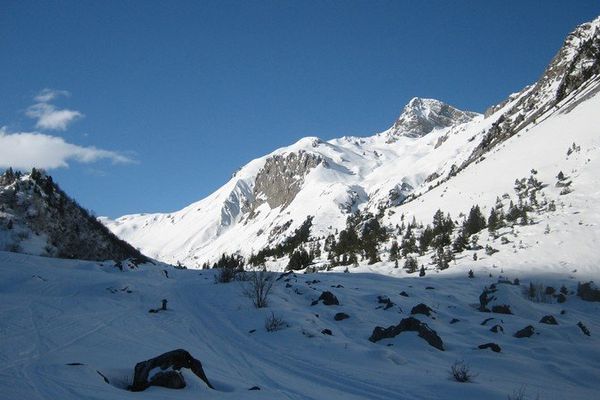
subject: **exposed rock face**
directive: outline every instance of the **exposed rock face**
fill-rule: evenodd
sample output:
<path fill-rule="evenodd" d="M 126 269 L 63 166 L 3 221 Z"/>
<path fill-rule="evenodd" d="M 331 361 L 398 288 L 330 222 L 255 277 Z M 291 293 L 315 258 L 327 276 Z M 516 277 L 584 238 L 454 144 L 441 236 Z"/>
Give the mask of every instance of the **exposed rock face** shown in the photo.
<path fill-rule="evenodd" d="M 267 159 L 263 167 L 258 173 L 256 177 L 253 193 L 256 200 L 253 207 L 255 209 L 266 201 L 271 208 L 281 207 L 285 208 L 291 203 L 302 187 L 304 182 L 304 178 L 310 170 L 321 164 L 323 160 L 321 156 L 303 151 L 296 152 L 285 155 L 276 155 Z"/>
<path fill-rule="evenodd" d="M 403 203 L 407 199 L 408 195 L 412 193 L 414 190 L 413 186 L 412 186 L 406 182 L 403 182 L 390 190 L 388 197 L 388 207 L 397 206 Z"/>
<path fill-rule="evenodd" d="M 151 386 L 161 386 L 176 389 L 184 388 L 186 386 L 184 378 L 179 371 L 183 368 L 188 368 L 197 376 L 206 383 L 209 388 L 214 389 L 208 380 L 199 361 L 191 356 L 190 353 L 182 349 L 178 349 L 163 354 L 159 356 L 136 364 L 133 382 L 130 388 L 131 391 L 142 391 Z M 157 372 L 152 370 L 158 369 Z"/>
<path fill-rule="evenodd" d="M 390 133 L 390 140 L 392 141 L 399 136 L 403 136 L 416 138 L 424 136 L 437 128 L 444 128 L 470 121 L 479 114 L 472 112 L 462 111 L 438 100 L 432 99 L 424 99 L 415 97 L 405 106 L 402 113 L 393 126 Z"/>
<path fill-rule="evenodd" d="M 388 338 L 392 338 L 403 332 L 410 331 L 418 332 L 418 336 L 422 338 L 430 345 L 444 352 L 443 342 L 437 333 L 426 324 L 413 317 L 408 318 L 402 319 L 398 325 L 393 325 L 387 328 L 379 327 L 374 328 L 373 332 L 369 340 L 373 342 Z"/>

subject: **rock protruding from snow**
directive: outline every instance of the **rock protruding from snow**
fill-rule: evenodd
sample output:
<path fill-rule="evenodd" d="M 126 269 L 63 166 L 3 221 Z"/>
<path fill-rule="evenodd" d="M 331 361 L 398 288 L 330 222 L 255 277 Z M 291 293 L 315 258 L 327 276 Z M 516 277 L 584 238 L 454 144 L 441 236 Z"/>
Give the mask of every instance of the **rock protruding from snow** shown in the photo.
<path fill-rule="evenodd" d="M 415 97 L 407 104 L 389 132 L 390 140 L 402 136 L 416 138 L 421 137 L 426 135 L 435 129 L 448 127 L 468 122 L 479 114 L 467 111 L 462 111 L 438 100 L 421 98 Z"/>
<path fill-rule="evenodd" d="M 317 300 L 313 301 L 311 305 L 317 305 L 319 301 L 323 301 L 323 304 L 327 306 L 335 305 L 339 305 L 339 302 L 336 296 L 332 293 L 328 291 L 324 291 Z"/>
<path fill-rule="evenodd" d="M 426 324 L 413 317 L 409 317 L 401 320 L 398 325 L 393 325 L 387 328 L 379 327 L 374 328 L 373 332 L 369 340 L 372 342 L 376 342 L 383 339 L 392 338 L 403 332 L 409 331 L 418 332 L 418 336 L 422 338 L 430 345 L 440 350 L 444 351 L 443 341 L 442 340 L 437 333 Z"/>
<path fill-rule="evenodd" d="M 316 154 L 310 153 L 301 150 L 285 155 L 275 155 L 267 159 L 263 167 L 257 174 L 254 187 L 254 196 L 256 199 L 254 209 L 266 201 L 271 209 L 281 206 L 284 208 L 292 202 L 304 183 L 304 176 L 312 169 L 318 165 L 323 161 L 321 156 Z"/>
<path fill-rule="evenodd" d="M 535 330 L 533 326 L 531 325 L 529 325 L 524 328 L 518 331 L 514 334 L 514 337 L 519 338 L 528 338 L 532 336 L 535 332 Z"/>
<path fill-rule="evenodd" d="M 190 353 L 182 349 L 177 349 L 148 360 L 137 363 L 135 367 L 135 372 L 133 382 L 130 388 L 131 391 L 142 391 L 151 386 L 159 386 L 177 389 L 184 388 L 186 384 L 184 379 L 180 372 L 181 368 L 185 368 L 189 369 L 197 376 L 206 383 L 209 388 L 214 389 L 205 374 L 200 361 L 192 357 Z"/>

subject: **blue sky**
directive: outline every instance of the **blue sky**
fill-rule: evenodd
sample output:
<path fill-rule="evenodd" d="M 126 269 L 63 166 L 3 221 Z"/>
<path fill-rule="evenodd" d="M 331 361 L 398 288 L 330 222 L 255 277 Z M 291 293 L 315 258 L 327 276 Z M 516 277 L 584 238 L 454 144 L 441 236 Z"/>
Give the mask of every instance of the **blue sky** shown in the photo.
<path fill-rule="evenodd" d="M 537 79 L 573 27 L 600 15 L 598 1 L 323 1 L 68 1 L 38 2 L 3 0 L 0 13 L 1 93 L 0 100 L 0 153 L 13 164 L 33 162 L 44 165 L 67 192 L 98 215 L 118 216 L 127 213 L 176 210 L 207 195 L 226 182 L 234 171 L 252 159 L 309 135 L 327 139 L 347 135 L 367 135 L 389 128 L 407 100 L 415 96 L 437 98 L 463 109 L 481 111 Z"/>

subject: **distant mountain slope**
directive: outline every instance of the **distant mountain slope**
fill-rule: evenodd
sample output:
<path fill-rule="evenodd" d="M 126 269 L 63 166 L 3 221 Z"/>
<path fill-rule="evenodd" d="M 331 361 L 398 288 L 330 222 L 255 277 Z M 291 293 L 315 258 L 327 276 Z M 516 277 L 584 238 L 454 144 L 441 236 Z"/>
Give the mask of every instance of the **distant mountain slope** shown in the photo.
<path fill-rule="evenodd" d="M 9 169 L 0 176 L 0 249 L 43 256 L 89 260 L 119 260 L 132 259 L 138 262 L 149 261 L 140 252 L 124 241 L 118 238 L 67 195 L 54 183 L 51 177 L 35 169 L 29 174 L 22 175 Z"/>
<path fill-rule="evenodd" d="M 238 253 L 246 257 L 268 246 L 273 246 L 291 235 L 308 217 L 312 216 L 311 236 L 323 244 L 324 238 L 343 229 L 349 216 L 357 211 L 379 215 L 379 223 L 392 232 L 403 216 L 427 222 L 438 208 L 452 212 L 453 216 L 468 212 L 472 204 L 491 205 L 496 197 L 511 191 L 515 180 L 527 176 L 533 167 L 547 183 L 562 169 L 573 168 L 575 156 L 565 160 L 566 146 L 575 142 L 593 157 L 596 151 L 600 118 L 590 105 L 598 103 L 600 50 L 600 17 L 592 22 L 581 25 L 569 36 L 538 82 L 489 110 L 484 115 L 463 111 L 434 99 L 412 99 L 389 130 L 369 137 L 346 137 L 325 141 L 311 136 L 249 163 L 237 172 L 228 183 L 206 198 L 177 212 L 129 215 L 113 220 L 101 219 L 114 233 L 137 246 L 151 256 L 167 262 L 181 262 L 191 267 L 200 267 L 204 262 L 216 260 L 223 253 Z M 577 166 L 584 175 L 592 166 L 579 159 Z M 596 185 L 596 181 L 591 177 L 584 185 Z"/>

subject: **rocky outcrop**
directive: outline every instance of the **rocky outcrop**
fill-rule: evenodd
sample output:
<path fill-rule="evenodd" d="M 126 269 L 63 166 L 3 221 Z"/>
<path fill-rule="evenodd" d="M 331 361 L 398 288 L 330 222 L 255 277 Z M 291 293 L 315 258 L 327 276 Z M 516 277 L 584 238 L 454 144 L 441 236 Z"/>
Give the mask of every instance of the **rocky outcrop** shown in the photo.
<path fill-rule="evenodd" d="M 311 305 L 315 305 L 319 303 L 319 301 L 322 301 L 324 305 L 328 306 L 335 305 L 339 305 L 339 302 L 336 296 L 332 293 L 328 291 L 324 291 L 317 300 L 313 301 Z"/>
<path fill-rule="evenodd" d="M 425 99 L 415 97 L 405 106 L 402 113 L 392 127 L 389 133 L 389 141 L 392 141 L 401 136 L 416 138 L 424 136 L 438 128 L 445 128 L 470 121 L 479 114 L 472 112 L 462 111 L 438 100 L 432 99 Z"/>
<path fill-rule="evenodd" d="M 407 317 L 409 318 L 402 319 L 398 325 L 393 325 L 387 328 L 379 327 L 375 327 L 369 339 L 372 342 L 376 342 L 383 339 L 392 338 L 403 332 L 411 331 L 414 332 L 418 332 L 418 336 L 422 338 L 430 345 L 444 352 L 444 346 L 442 340 L 437 333 L 426 324 L 413 317 Z"/>
<path fill-rule="evenodd" d="M 280 207 L 285 208 L 292 202 L 302 187 L 304 181 L 304 177 L 314 168 L 323 162 L 323 158 L 319 155 L 307 152 L 301 151 L 290 153 L 286 155 L 275 155 L 267 159 L 263 167 L 257 174 L 253 191 L 255 201 L 253 205 L 253 210 L 265 202 L 272 208 Z"/>
<path fill-rule="evenodd" d="M 488 349 L 488 348 L 497 353 L 501 352 L 501 348 L 498 344 L 490 342 L 490 343 L 483 344 L 478 346 L 479 349 Z"/>
<path fill-rule="evenodd" d="M 533 326 L 530 325 L 518 331 L 514 334 L 514 337 L 519 338 L 528 338 L 532 336 L 535 332 L 535 330 Z"/>
<path fill-rule="evenodd" d="M 200 361 L 192 357 L 190 353 L 182 349 L 177 349 L 148 360 L 137 363 L 135 367 L 133 382 L 129 389 L 134 392 L 138 391 L 142 391 L 151 386 L 160 386 L 175 389 L 180 389 L 186 386 L 184 378 L 180 371 L 183 367 L 189 369 L 197 376 L 206 383 L 209 388 L 214 389 L 208 380 L 205 374 Z"/>

